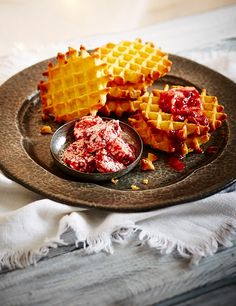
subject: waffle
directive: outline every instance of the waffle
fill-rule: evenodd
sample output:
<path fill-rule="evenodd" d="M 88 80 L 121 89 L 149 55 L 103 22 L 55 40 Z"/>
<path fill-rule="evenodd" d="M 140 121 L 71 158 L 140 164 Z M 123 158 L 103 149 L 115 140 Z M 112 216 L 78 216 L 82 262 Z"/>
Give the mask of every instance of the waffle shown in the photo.
<path fill-rule="evenodd" d="M 139 82 L 137 85 L 135 83 L 132 87 L 131 85 L 126 85 L 114 87 L 110 87 L 110 91 L 108 95 L 107 96 L 107 101 L 105 105 L 99 111 L 102 115 L 110 116 L 111 114 L 115 114 L 116 116 L 121 117 L 125 114 L 130 114 L 134 113 L 137 109 L 134 105 L 134 100 L 136 100 L 146 92 L 146 86 L 144 87 L 139 85 Z"/>
<path fill-rule="evenodd" d="M 109 76 L 103 72 L 106 66 L 96 55 L 90 55 L 81 45 L 80 52 L 70 47 L 69 50 L 66 54 L 58 53 L 56 65 L 49 63 L 47 73 L 46 71 L 43 75 L 47 77 L 47 81 L 41 81 L 38 87 L 42 104 L 42 111 L 44 116 L 53 116 L 55 121 L 60 122 L 73 120 L 89 114 L 95 115 L 100 108 L 106 104 L 106 97 L 109 90 L 107 84 L 109 80 Z"/>
<path fill-rule="evenodd" d="M 122 116 L 123 112 L 126 112 L 130 110 L 133 111 L 133 106 L 131 101 L 137 99 L 147 91 L 147 87 L 151 86 L 154 81 L 168 73 L 172 64 L 170 60 L 168 60 L 168 55 L 158 49 L 150 42 L 143 44 L 141 40 L 138 39 L 134 41 L 123 41 L 117 44 L 109 43 L 102 47 L 95 49 L 95 54 L 98 54 L 101 60 L 107 63 L 106 72 L 111 75 L 111 79 L 108 83 L 110 90 L 108 97 L 108 102 L 105 108 L 105 112 L 108 113 L 115 112 L 118 116 Z M 129 100 L 131 104 L 130 107 L 126 107 Z M 124 103 L 123 99 L 126 99 L 127 103 Z"/>
<path fill-rule="evenodd" d="M 168 55 L 163 52 L 159 49 L 154 46 L 153 43 L 148 42 L 144 44 L 142 42 L 139 38 L 134 41 L 123 41 L 117 44 L 109 43 L 102 47 L 96 49 L 94 53 L 98 54 L 102 61 L 107 62 L 107 67 L 108 73 L 112 75 L 113 79 L 109 83 L 110 86 L 123 85 L 127 83 L 131 83 L 133 84 L 147 82 L 145 83 L 149 83 L 154 81 L 168 73 L 170 69 L 172 64 L 170 60 L 168 60 Z"/>
<path fill-rule="evenodd" d="M 136 104 L 133 103 L 135 102 L 131 100 L 119 99 L 114 99 L 110 100 L 109 97 L 106 103 L 99 111 L 100 114 L 105 116 L 109 116 L 113 114 L 114 114 L 118 117 L 122 117 L 125 114 L 129 114 L 129 115 L 135 112 L 138 108 Z"/>
<path fill-rule="evenodd" d="M 147 88 L 147 87 L 140 86 L 140 83 L 132 85 L 129 85 L 131 84 L 120 86 L 114 87 L 110 87 L 110 91 L 108 95 L 107 96 L 107 101 L 105 105 L 99 110 L 100 114 L 102 114 L 106 116 L 110 116 L 111 114 L 115 114 L 116 116 L 121 117 L 125 114 L 130 114 L 134 113 L 137 109 L 134 105 L 134 101 L 136 100 L 146 92 Z"/>
<path fill-rule="evenodd" d="M 202 103 L 203 107 L 203 111 L 204 113 L 207 117 L 209 121 L 210 132 L 212 132 L 216 129 L 222 126 L 222 123 L 227 117 L 226 113 L 224 111 L 224 106 L 218 103 L 218 101 L 217 97 L 213 96 L 207 96 L 206 93 L 206 89 L 203 89 L 201 94 L 200 96 Z"/>
<path fill-rule="evenodd" d="M 201 151 L 201 145 L 209 141 L 211 132 L 222 125 L 222 121 L 226 119 L 226 115 L 223 110 L 223 106 L 219 104 L 217 98 L 213 96 L 207 96 L 204 89 L 200 96 L 194 87 L 186 87 L 176 86 L 171 89 L 167 86 L 162 90 L 154 90 L 150 93 L 146 93 L 136 101 L 134 103 L 134 107 L 139 109 L 137 113 L 129 118 L 129 122 L 139 133 L 145 144 L 160 150 L 173 153 L 177 153 L 184 156 L 192 151 Z M 191 96 L 195 95 L 196 99 L 192 101 L 190 97 L 188 101 L 178 97 L 185 93 L 188 96 L 191 91 Z M 188 109 L 184 108 L 187 102 Z M 169 109 L 170 108 L 169 112 L 165 111 Z M 181 104 L 183 107 L 181 110 Z"/>
<path fill-rule="evenodd" d="M 118 85 L 111 87 L 108 95 L 108 99 L 112 100 L 115 99 L 125 99 L 136 100 L 146 92 L 149 85 L 151 84 L 142 83 L 130 84 L 132 83 L 128 83 L 124 85 Z"/>

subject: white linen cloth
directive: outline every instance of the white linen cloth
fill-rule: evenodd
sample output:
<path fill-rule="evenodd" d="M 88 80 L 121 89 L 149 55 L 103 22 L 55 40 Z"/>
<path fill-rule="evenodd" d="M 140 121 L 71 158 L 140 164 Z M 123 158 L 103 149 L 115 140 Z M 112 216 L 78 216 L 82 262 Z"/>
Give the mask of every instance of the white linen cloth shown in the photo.
<path fill-rule="evenodd" d="M 135 239 L 144 246 L 155 248 L 162 253 L 170 253 L 177 250 L 180 255 L 189 258 L 196 263 L 202 258 L 214 254 L 220 245 L 229 247 L 236 228 L 236 184 L 221 192 L 199 201 L 175 206 L 159 210 L 143 213 L 114 213 L 90 209 L 80 209 L 45 199 L 10 180 L 0 173 L 0 268 L 7 267 L 11 269 L 17 267 L 23 267 L 36 262 L 42 257 L 46 255 L 50 248 L 66 243 L 62 238 L 62 234 L 70 228 L 74 230 L 75 236 L 74 243 L 83 242 L 83 252 L 88 254 L 103 251 L 113 253 L 113 243 L 127 242 L 127 247 L 130 239 Z M 236 81 L 236 49 L 229 47 L 223 51 L 220 43 L 216 46 L 179 53 L 217 70 Z M 50 46 L 46 49 L 28 50 L 20 53 L 17 47 L 1 64 L 0 81 L 2 82 L 8 77 L 25 67 L 51 56 L 52 50 L 61 50 L 59 46 Z M 223 43 L 235 46 L 235 42 L 227 41 Z"/>

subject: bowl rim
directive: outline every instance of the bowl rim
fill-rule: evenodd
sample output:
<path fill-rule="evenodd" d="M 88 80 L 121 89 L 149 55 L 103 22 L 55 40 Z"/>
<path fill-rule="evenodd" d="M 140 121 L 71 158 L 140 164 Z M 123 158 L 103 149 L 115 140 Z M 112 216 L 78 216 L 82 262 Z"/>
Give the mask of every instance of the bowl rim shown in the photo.
<path fill-rule="evenodd" d="M 65 123 L 58 128 L 56 130 L 53 134 L 51 139 L 50 142 L 50 151 L 54 161 L 56 161 L 56 165 L 60 167 L 59 168 L 63 170 L 68 174 L 72 175 L 78 178 L 80 177 L 86 179 L 86 178 L 90 181 L 92 181 L 95 175 L 101 178 L 104 178 L 104 180 L 108 180 L 112 177 L 114 178 L 118 177 L 120 173 L 125 172 L 124 174 L 119 176 L 127 175 L 126 174 L 128 173 L 137 165 L 141 158 L 143 153 L 143 142 L 141 137 L 137 131 L 130 125 L 126 123 L 119 119 L 107 117 L 100 116 L 98 116 L 104 120 L 108 121 L 113 120 L 118 120 L 121 128 L 123 124 L 127 129 L 131 130 L 133 134 L 135 134 L 139 142 L 139 145 L 140 149 L 136 156 L 135 160 L 125 168 L 115 172 L 108 172 L 104 173 L 100 172 L 83 172 L 73 169 L 67 165 L 63 163 L 54 151 L 53 146 L 55 139 L 55 138 L 59 132 L 67 126 L 69 126 L 68 131 L 74 126 L 76 122 L 80 120 L 81 118 L 74 119 Z M 133 139 L 132 135 L 128 135 Z M 124 133 L 126 132 L 122 129 Z M 95 178 L 94 181 L 96 181 Z"/>

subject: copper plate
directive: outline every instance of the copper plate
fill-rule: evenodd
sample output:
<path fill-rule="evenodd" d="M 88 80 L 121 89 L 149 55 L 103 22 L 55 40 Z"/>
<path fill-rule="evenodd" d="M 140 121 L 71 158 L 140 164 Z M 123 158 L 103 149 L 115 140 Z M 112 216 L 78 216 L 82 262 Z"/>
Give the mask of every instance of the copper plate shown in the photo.
<path fill-rule="evenodd" d="M 228 120 L 212 136 L 210 141 L 204 148 L 214 145 L 218 148 L 217 153 L 209 155 L 205 154 L 189 154 L 186 158 L 186 169 L 181 172 L 177 172 L 166 165 L 166 154 L 158 153 L 160 159 L 156 162 L 156 171 L 141 172 L 138 165 L 131 172 L 120 179 L 116 185 L 110 182 L 94 184 L 96 183 L 83 182 L 69 176 L 62 172 L 55 165 L 50 153 L 50 143 L 51 135 L 42 135 L 39 130 L 43 124 L 40 111 L 40 102 L 36 88 L 38 83 L 42 78 L 41 73 L 46 70 L 48 60 L 34 65 L 15 75 L 2 85 L 0 89 L 0 128 L 1 132 L 0 143 L 0 167 L 6 175 L 17 182 L 34 191 L 54 200 L 76 206 L 95 208 L 100 208 L 117 211 L 142 211 L 174 205 L 191 201 L 205 197 L 217 192 L 235 181 L 236 175 L 236 123 L 235 108 L 236 84 L 220 74 L 194 62 L 171 54 L 170 58 L 173 62 L 172 72 L 154 85 L 158 87 L 166 83 L 178 85 L 192 85 L 199 89 L 206 88 L 209 95 L 216 95 L 228 115 Z M 132 184 L 139 186 L 139 190 L 134 191 L 130 188 Z M 59 126 L 55 123 L 49 122 L 54 131 Z M 143 178 L 148 178 L 149 182 L 146 186 L 142 182 Z M 144 149 L 144 155 L 152 150 L 148 148 Z"/>

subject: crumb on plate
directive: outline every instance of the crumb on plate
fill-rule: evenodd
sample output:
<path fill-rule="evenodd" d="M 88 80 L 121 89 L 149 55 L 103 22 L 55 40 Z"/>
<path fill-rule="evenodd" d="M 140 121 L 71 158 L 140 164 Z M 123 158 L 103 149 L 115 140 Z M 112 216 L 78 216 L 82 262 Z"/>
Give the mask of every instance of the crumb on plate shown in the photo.
<path fill-rule="evenodd" d="M 148 159 L 153 162 L 154 161 L 158 160 L 158 156 L 156 156 L 156 155 L 152 153 L 148 153 L 148 155 L 147 159 Z"/>
<path fill-rule="evenodd" d="M 144 178 L 142 181 L 143 184 L 147 185 L 149 181 L 147 178 Z"/>
<path fill-rule="evenodd" d="M 131 185 L 131 189 L 134 190 L 139 190 L 141 188 L 135 185 Z"/>
<path fill-rule="evenodd" d="M 150 170 L 155 170 L 155 167 L 152 161 L 151 162 L 148 158 L 145 158 L 141 159 L 141 169 L 145 171 Z"/>
<path fill-rule="evenodd" d="M 52 134 L 52 128 L 50 126 L 46 125 L 45 125 L 41 127 L 41 134 Z"/>
<path fill-rule="evenodd" d="M 114 178 L 112 178 L 111 181 L 113 184 L 117 184 L 118 183 L 118 179 Z"/>
<path fill-rule="evenodd" d="M 148 153 L 148 156 L 146 158 L 142 158 L 141 161 L 141 169 L 145 171 L 150 170 L 155 170 L 155 166 L 154 166 L 153 162 L 157 160 L 158 158 L 155 154 L 151 153 Z"/>

